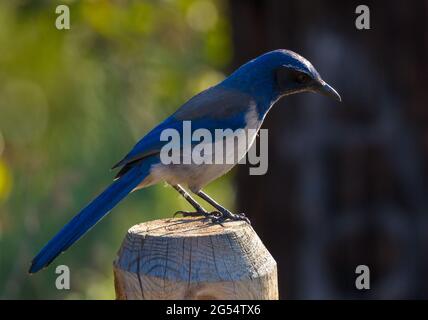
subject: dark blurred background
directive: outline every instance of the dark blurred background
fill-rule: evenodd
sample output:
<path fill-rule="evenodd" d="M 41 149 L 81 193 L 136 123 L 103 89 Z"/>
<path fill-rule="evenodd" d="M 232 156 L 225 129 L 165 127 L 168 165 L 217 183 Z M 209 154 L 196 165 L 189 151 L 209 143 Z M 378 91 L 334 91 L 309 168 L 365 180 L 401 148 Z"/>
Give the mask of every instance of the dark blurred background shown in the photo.
<path fill-rule="evenodd" d="M 26 274 L 31 258 L 52 235 L 111 180 L 114 174 L 108 170 L 140 137 L 194 94 L 216 83 L 241 64 L 268 50 L 286 48 L 298 52 L 311 61 L 325 79 L 339 91 L 343 99 L 342 105 L 312 94 L 289 97 L 279 102 L 267 117 L 264 127 L 269 129 L 269 170 L 265 176 L 249 176 L 247 167 L 241 166 L 208 187 L 207 191 L 227 206 L 247 213 L 255 229 L 278 263 L 280 296 L 285 299 L 369 298 L 428 298 L 427 258 L 428 242 L 427 190 L 428 122 L 427 99 L 428 1 L 418 0 L 405 5 L 401 2 L 278 0 L 257 1 L 243 0 L 183 0 L 135 1 L 128 0 L 56 1 L 21 1 L 0 2 L 0 298 L 111 299 L 114 295 L 111 263 L 127 229 L 136 223 L 172 215 L 176 210 L 189 208 L 173 191 L 160 185 L 132 194 L 95 228 L 48 269 L 31 277 Z M 71 268 L 71 291 L 58 291 L 55 287 L 55 265 L 66 264 Z M 362 264 L 369 266 L 371 273 L 371 290 L 355 290 L 355 267 Z M 69 4 L 71 15 L 71 30 L 56 30 L 56 4 Z M 371 30 L 357 30 L 355 8 L 360 4 L 369 5 Z"/>
<path fill-rule="evenodd" d="M 401 1 L 243 1 L 230 1 L 230 15 L 232 24 L 235 66 L 269 49 L 288 48 L 300 53 L 311 61 L 323 77 L 341 93 L 344 102 L 339 105 L 311 94 L 294 96 L 283 100 L 270 112 L 264 125 L 269 131 L 269 170 L 266 176 L 248 176 L 248 171 L 241 167 L 237 178 L 238 208 L 247 212 L 260 236 L 278 263 L 281 298 L 428 298 L 427 255 L 428 249 L 427 180 L 428 140 L 428 80 L 428 1 L 415 1 L 405 7 Z M 355 290 L 355 267 L 361 264 L 369 266 L 371 273 L 371 290 Z M 360 4 L 368 5 L 371 13 L 371 30 L 357 30 L 355 26 L 355 8 Z"/>

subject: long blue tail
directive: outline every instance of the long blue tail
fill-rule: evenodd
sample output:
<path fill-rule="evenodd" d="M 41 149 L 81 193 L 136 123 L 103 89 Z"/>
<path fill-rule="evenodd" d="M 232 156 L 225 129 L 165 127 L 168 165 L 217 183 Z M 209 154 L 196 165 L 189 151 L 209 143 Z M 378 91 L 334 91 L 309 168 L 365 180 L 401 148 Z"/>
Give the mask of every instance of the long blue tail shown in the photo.
<path fill-rule="evenodd" d="M 64 251 L 74 243 L 101 219 L 119 202 L 136 187 L 149 173 L 151 162 L 150 160 L 135 165 L 120 178 L 114 182 L 89 204 L 56 234 L 43 248 L 33 260 L 28 273 L 34 273 L 47 266 L 62 252 Z"/>

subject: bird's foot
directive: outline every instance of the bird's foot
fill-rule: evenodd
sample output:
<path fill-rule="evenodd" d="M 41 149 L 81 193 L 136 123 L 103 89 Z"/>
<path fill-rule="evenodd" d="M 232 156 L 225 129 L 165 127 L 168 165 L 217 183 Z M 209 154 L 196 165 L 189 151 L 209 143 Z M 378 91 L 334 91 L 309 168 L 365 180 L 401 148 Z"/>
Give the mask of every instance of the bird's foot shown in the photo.
<path fill-rule="evenodd" d="M 235 214 L 227 210 L 223 210 L 225 211 L 219 212 L 220 216 L 211 217 L 211 221 L 214 223 L 218 223 L 221 224 L 228 219 L 234 221 L 244 221 L 251 225 L 251 224 L 250 220 L 246 217 L 245 213 L 243 213 Z"/>
<path fill-rule="evenodd" d="M 189 211 L 184 211 L 180 210 L 176 212 L 175 212 L 173 216 L 174 217 L 178 216 L 176 215 L 181 215 L 184 217 L 204 217 L 210 219 L 214 219 L 217 217 L 221 216 L 221 214 L 220 213 L 216 211 L 212 212 L 208 212 L 204 210 L 194 211 L 193 212 Z"/>

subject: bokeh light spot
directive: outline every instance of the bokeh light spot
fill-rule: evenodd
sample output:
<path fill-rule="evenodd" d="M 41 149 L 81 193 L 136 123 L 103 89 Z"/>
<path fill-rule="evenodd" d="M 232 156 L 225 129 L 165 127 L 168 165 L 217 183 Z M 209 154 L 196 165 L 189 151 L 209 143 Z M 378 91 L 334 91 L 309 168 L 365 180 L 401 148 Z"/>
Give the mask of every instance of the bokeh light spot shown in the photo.
<path fill-rule="evenodd" d="M 0 159 L 0 201 L 2 201 L 6 199 L 10 193 L 12 186 L 12 175 L 8 167 L 4 161 Z"/>
<path fill-rule="evenodd" d="M 208 88 L 217 84 L 222 81 L 225 77 L 223 73 L 213 70 L 207 70 L 202 73 L 197 79 L 197 81 L 192 81 L 193 86 L 192 86 L 191 90 L 193 94 L 196 94 Z"/>
<path fill-rule="evenodd" d="M 218 18 L 218 14 L 216 6 L 210 1 L 204 0 L 199 1 L 195 1 L 189 8 L 187 14 L 187 21 L 190 27 L 197 31 L 207 31 L 211 29 L 216 25 Z"/>

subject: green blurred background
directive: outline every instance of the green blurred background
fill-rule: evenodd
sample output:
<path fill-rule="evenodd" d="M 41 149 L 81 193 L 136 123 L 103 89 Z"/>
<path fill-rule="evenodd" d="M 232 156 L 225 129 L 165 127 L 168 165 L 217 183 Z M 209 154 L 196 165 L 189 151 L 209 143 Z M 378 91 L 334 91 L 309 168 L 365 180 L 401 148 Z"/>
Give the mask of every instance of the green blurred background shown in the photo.
<path fill-rule="evenodd" d="M 170 217 L 176 210 L 187 209 L 187 205 L 171 188 L 160 185 L 132 194 L 86 236 L 45 270 L 34 276 L 26 274 L 31 259 L 54 233 L 110 182 L 115 173 L 108 169 L 127 152 L 139 138 L 194 94 L 216 83 L 224 77 L 224 71 L 231 59 L 231 42 L 225 2 L 216 0 L 110 1 L 4 1 L 0 2 L 0 279 L 0 298 L 114 299 L 112 262 L 127 229 L 137 223 L 157 218 Z M 233 208 L 234 195 L 229 175 L 207 187 L 218 200 Z M 65 264 L 70 267 L 72 291 L 60 291 L 55 288 L 55 266 Z M 58 4 L 69 4 L 71 16 L 71 30 L 57 30 L 55 26 L 55 9 Z"/>

